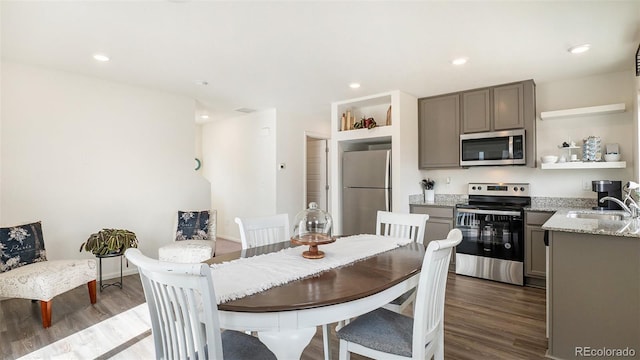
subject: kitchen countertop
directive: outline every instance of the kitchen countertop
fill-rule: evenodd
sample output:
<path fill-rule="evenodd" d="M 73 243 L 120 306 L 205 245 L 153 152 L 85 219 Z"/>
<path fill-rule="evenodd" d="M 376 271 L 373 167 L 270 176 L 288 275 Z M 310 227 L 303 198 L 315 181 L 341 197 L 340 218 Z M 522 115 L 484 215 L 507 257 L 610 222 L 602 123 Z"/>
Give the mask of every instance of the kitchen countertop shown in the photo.
<path fill-rule="evenodd" d="M 612 210 L 601 211 L 593 210 L 587 210 L 583 208 L 578 208 L 574 209 L 566 209 L 558 210 L 548 221 L 543 224 L 542 229 L 547 230 L 569 232 L 590 234 L 640 238 L 640 219 L 632 219 L 624 211 Z M 570 218 L 566 216 L 570 211 L 585 213 L 590 213 L 621 214 L 625 216 L 622 220 L 588 219 L 586 218 Z"/>
<path fill-rule="evenodd" d="M 531 205 L 524 209 L 530 211 L 541 211 L 554 212 L 559 210 L 580 209 L 589 209 L 596 205 L 596 198 L 571 198 L 549 197 L 532 197 Z M 422 194 L 409 195 L 409 205 L 421 205 L 447 207 L 455 207 L 456 204 L 468 202 L 468 195 L 464 194 L 435 194 L 435 201 L 432 203 L 425 202 Z"/>
<path fill-rule="evenodd" d="M 622 220 L 612 220 L 577 218 L 570 218 L 566 216 L 570 211 L 592 213 L 612 213 L 625 215 L 625 211 L 616 211 L 612 210 L 604 211 L 591 210 L 597 200 L 593 198 L 570 198 L 548 197 L 533 197 L 531 205 L 524 210 L 533 211 L 556 212 L 541 228 L 548 230 L 580 233 L 640 238 L 640 219 L 632 219 L 627 216 Z M 468 201 L 468 195 L 452 194 L 436 194 L 434 203 L 428 203 L 424 201 L 422 194 L 410 195 L 409 201 L 410 205 L 445 207 L 454 207 L 459 203 L 464 203 Z"/>
<path fill-rule="evenodd" d="M 456 204 L 461 203 L 465 203 L 469 200 L 467 195 L 453 194 L 435 194 L 434 202 L 430 203 L 424 201 L 422 194 L 417 194 L 415 195 L 410 195 L 409 200 L 409 204 L 412 205 L 439 206 L 437 207 L 455 207 Z"/>
<path fill-rule="evenodd" d="M 524 209 L 528 211 L 542 211 L 553 212 L 561 210 L 579 210 L 590 209 L 596 205 L 598 199 L 592 198 L 571 198 L 549 197 L 532 197 L 531 205 Z"/>

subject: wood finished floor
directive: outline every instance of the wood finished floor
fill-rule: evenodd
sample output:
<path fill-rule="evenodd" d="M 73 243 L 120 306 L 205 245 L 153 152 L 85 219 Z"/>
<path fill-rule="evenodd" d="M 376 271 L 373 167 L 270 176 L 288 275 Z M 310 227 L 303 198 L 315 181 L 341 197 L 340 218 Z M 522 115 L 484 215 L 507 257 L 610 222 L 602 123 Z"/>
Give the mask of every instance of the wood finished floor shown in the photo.
<path fill-rule="evenodd" d="M 450 274 L 447 286 L 445 317 L 445 359 L 528 359 L 544 359 L 547 343 L 545 336 L 545 290 L 516 286 Z M 58 340 L 144 302 L 142 287 L 138 275 L 125 276 L 123 289 L 109 287 L 98 293 L 98 302 L 91 307 L 86 287 L 80 287 L 54 298 L 52 325 L 49 329 L 42 329 L 39 304 L 20 299 L 11 299 L 0 301 L 0 359 L 14 359 Z M 302 360 L 323 360 L 321 332 L 319 328 L 311 343 L 304 351 Z M 337 359 L 338 341 L 332 333 L 332 358 Z M 353 355 L 354 360 L 365 358 Z"/>

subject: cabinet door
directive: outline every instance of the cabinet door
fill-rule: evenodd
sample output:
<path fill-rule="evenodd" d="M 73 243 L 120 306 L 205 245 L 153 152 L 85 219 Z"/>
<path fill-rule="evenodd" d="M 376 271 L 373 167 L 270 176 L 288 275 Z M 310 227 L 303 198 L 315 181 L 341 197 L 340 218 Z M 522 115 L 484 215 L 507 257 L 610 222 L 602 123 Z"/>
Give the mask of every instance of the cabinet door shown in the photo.
<path fill-rule="evenodd" d="M 463 133 L 471 133 L 491 130 L 490 91 L 489 89 L 480 90 L 462 93 L 462 121 Z"/>
<path fill-rule="evenodd" d="M 524 110 L 523 83 L 496 87 L 493 90 L 493 130 L 501 130 L 521 128 L 525 128 L 524 119 Z"/>
<path fill-rule="evenodd" d="M 416 205 L 410 205 L 410 213 L 428 214 L 429 216 L 425 229 L 423 244 L 427 246 L 430 241 L 437 240 L 441 240 L 446 238 L 450 230 L 454 228 L 453 215 L 453 207 L 435 207 Z M 450 271 L 455 271 L 455 247 L 452 253 L 450 264 Z"/>
<path fill-rule="evenodd" d="M 546 276 L 546 247 L 544 243 L 544 235 L 545 231 L 539 226 L 528 225 L 524 228 L 526 232 L 525 237 L 525 276 L 535 277 L 544 279 Z"/>
<path fill-rule="evenodd" d="M 459 167 L 460 102 L 460 98 L 459 94 L 445 96 L 419 99 L 419 166 L 422 169 L 435 168 L 446 168 Z"/>

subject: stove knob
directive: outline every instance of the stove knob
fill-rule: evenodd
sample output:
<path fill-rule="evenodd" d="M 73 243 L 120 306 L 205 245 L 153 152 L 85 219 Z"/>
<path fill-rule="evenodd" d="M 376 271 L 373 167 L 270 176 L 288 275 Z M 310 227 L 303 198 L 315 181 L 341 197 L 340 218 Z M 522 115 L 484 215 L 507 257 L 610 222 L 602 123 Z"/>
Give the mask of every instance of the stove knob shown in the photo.
<path fill-rule="evenodd" d="M 482 190 L 482 186 L 478 186 L 478 190 Z"/>
<path fill-rule="evenodd" d="M 476 186 L 472 186 L 472 190 L 476 190 Z"/>
<path fill-rule="evenodd" d="M 514 187 L 513 190 L 515 192 L 519 191 L 518 190 L 518 187 Z"/>
<path fill-rule="evenodd" d="M 520 191 L 525 191 L 525 188 L 524 187 L 520 187 Z"/>

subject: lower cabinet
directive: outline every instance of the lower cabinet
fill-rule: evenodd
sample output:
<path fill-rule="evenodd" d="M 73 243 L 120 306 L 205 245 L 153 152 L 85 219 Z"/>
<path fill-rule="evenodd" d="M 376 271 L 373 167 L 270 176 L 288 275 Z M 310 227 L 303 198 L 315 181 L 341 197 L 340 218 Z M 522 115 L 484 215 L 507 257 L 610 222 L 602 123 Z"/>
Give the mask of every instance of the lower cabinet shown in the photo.
<path fill-rule="evenodd" d="M 525 253 L 524 266 L 525 284 L 538 287 L 545 287 L 546 273 L 547 264 L 546 247 L 544 243 L 544 231 L 541 226 L 553 215 L 553 212 L 529 211 L 525 211 Z"/>
<path fill-rule="evenodd" d="M 450 206 L 426 205 L 416 205 L 412 204 L 410 207 L 410 213 L 428 214 L 429 218 L 426 225 L 424 240 L 425 247 L 431 240 L 441 240 L 446 238 L 450 230 L 454 229 L 454 208 Z M 451 259 L 449 271 L 455 271 L 455 248 Z"/>

